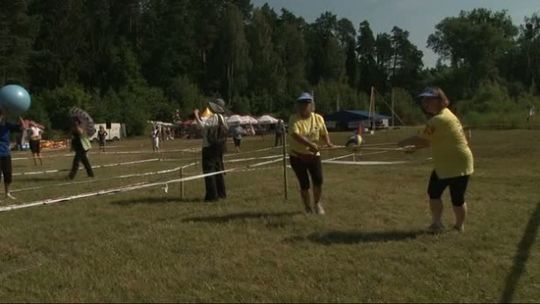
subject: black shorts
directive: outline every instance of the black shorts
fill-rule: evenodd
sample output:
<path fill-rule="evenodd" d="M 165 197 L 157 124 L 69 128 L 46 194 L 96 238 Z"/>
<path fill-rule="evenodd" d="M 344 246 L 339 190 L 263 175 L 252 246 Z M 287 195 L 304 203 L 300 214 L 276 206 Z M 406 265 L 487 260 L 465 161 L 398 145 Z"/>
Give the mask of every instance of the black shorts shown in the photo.
<path fill-rule="evenodd" d="M 4 183 L 9 184 L 12 182 L 12 169 L 11 156 L 4 156 L 0 157 L 0 175 L 3 175 L 4 181 Z"/>
<path fill-rule="evenodd" d="M 234 143 L 235 147 L 239 147 L 241 143 L 241 139 L 233 138 Z"/>
<path fill-rule="evenodd" d="M 454 206 L 462 206 L 465 202 L 465 193 L 467 189 L 469 179 L 469 175 L 443 179 L 440 179 L 437 175 L 435 171 L 433 171 L 430 178 L 428 188 L 428 194 L 431 199 L 440 199 L 445 189 L 448 187 L 450 188 L 451 201 Z"/>
<path fill-rule="evenodd" d="M 290 164 L 296 175 L 302 190 L 306 190 L 310 189 L 310 184 L 309 175 L 311 178 L 312 184 L 316 187 L 321 187 L 323 180 L 322 165 L 320 156 L 306 157 L 297 157 L 290 155 Z"/>
<path fill-rule="evenodd" d="M 31 153 L 35 154 L 39 154 L 40 152 L 40 140 L 30 140 L 29 142 Z"/>

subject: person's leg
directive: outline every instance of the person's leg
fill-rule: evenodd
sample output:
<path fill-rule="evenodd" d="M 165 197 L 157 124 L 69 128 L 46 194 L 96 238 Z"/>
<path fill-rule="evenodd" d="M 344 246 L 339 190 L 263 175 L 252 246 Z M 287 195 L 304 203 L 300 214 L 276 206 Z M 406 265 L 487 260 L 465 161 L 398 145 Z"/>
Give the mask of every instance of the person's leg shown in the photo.
<path fill-rule="evenodd" d="M 226 189 L 224 177 L 224 173 L 215 176 L 217 193 L 220 199 L 226 199 L 227 195 L 226 194 Z M 216 162 L 216 172 L 219 171 L 224 171 L 223 156 L 222 154 L 217 157 Z"/>
<path fill-rule="evenodd" d="M 30 140 L 29 143 L 31 152 L 34 165 L 35 166 L 37 166 L 37 159 L 36 155 L 37 151 L 36 152 L 35 142 L 34 140 Z"/>
<path fill-rule="evenodd" d="M 301 198 L 302 199 L 305 209 L 306 213 L 312 213 L 313 211 L 311 203 L 311 197 L 309 191 L 309 189 L 302 189 L 300 190 Z"/>
<path fill-rule="evenodd" d="M 39 161 L 41 167 L 43 164 L 43 163 L 41 155 L 41 150 L 40 141 L 37 141 L 37 157 Z"/>
<path fill-rule="evenodd" d="M 300 192 L 301 196 L 305 209 L 308 214 L 312 212 L 311 200 L 309 191 L 310 185 L 307 167 L 303 163 L 301 160 L 293 156 L 290 156 L 290 163 L 297 178 L 300 186 Z"/>
<path fill-rule="evenodd" d="M 12 157 L 8 156 L 3 158 L 4 165 L 3 163 L 2 168 L 2 169 L 4 177 L 4 182 L 5 194 L 6 198 L 15 199 L 15 198 L 10 192 L 10 186 L 12 182 L 12 167 L 11 158 Z"/>
<path fill-rule="evenodd" d="M 205 197 L 205 201 L 217 201 L 218 197 L 216 182 L 215 176 L 208 176 L 204 178 L 205 182 L 205 191 L 206 189 Z M 202 161 L 203 173 L 205 174 L 215 172 L 213 161 L 213 157 L 212 157 L 210 148 L 204 147 L 202 152 L 203 156 Z"/>
<path fill-rule="evenodd" d="M 438 199 L 430 199 L 430 208 L 432 220 L 432 226 L 441 227 L 443 226 L 442 222 L 443 206 L 442 200 L 440 198 Z"/>
<path fill-rule="evenodd" d="M 442 222 L 443 206 L 442 199 L 441 201 L 442 194 L 447 186 L 446 181 L 439 179 L 435 171 L 433 171 L 430 177 L 428 188 L 428 194 L 430 201 L 430 207 L 432 222 L 430 229 L 435 230 L 440 230 L 444 227 Z"/>
<path fill-rule="evenodd" d="M 87 155 L 87 151 L 83 151 L 81 154 L 81 161 L 83 164 L 89 177 L 94 177 L 94 173 L 88 158 Z"/>
<path fill-rule="evenodd" d="M 454 230 L 455 229 L 463 233 L 464 229 L 464 225 L 467 215 L 467 205 L 465 201 L 465 194 L 468 184 L 469 176 L 464 176 L 453 179 L 450 185 L 450 192 L 455 218 Z"/>
<path fill-rule="evenodd" d="M 317 157 L 314 162 L 310 164 L 308 168 L 311 178 L 313 185 L 313 192 L 314 204 L 316 213 L 323 215 L 325 212 L 321 202 L 322 190 L 323 178 L 322 169 L 322 165 L 320 157 Z"/>
<path fill-rule="evenodd" d="M 454 229 L 459 230 L 457 231 L 463 232 L 464 230 L 464 224 L 466 219 L 467 213 L 467 205 L 465 202 L 460 206 L 453 206 L 453 209 L 455 217 L 455 222 Z"/>
<path fill-rule="evenodd" d="M 76 151 L 75 152 L 74 158 L 72 163 L 72 167 L 70 171 L 69 176 L 70 179 L 74 179 L 76 175 L 79 168 L 79 164 L 81 157 L 80 152 Z"/>

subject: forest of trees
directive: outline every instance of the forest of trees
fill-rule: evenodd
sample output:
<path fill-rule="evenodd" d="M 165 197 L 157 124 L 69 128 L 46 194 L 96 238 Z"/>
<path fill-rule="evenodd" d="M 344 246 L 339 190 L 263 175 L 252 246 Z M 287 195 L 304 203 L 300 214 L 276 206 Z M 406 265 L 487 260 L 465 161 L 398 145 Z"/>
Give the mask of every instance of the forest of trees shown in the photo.
<path fill-rule="evenodd" d="M 291 113 L 295 97 L 303 90 L 315 91 L 318 112 L 327 113 L 338 109 L 367 109 L 371 85 L 376 88 L 380 99 L 394 96 L 397 114 L 407 123 L 422 122 L 422 115 L 414 103 L 414 96 L 426 85 L 439 85 L 445 89 L 458 113 L 470 124 L 502 125 L 515 126 L 531 104 L 540 107 L 538 84 L 540 73 L 540 16 L 532 13 L 522 24 L 514 25 L 507 12 L 476 9 L 445 18 L 438 23 L 425 43 L 440 57 L 436 68 L 425 68 L 422 61 L 423 53 L 409 40 L 409 31 L 396 26 L 388 33 L 374 33 L 367 20 L 358 24 L 324 11 L 312 24 L 286 10 L 275 11 L 267 5 L 256 7 L 246 0 L 0 0 L 0 84 L 17 83 L 29 89 L 34 100 L 28 115 L 54 129 L 64 129 L 67 108 L 74 105 L 87 109 L 97 121 L 112 120 L 126 123 L 129 135 L 142 134 L 148 119 L 169 120 L 174 109 L 180 109 L 184 118 L 211 98 L 222 96 L 234 112 L 258 114 L 269 113 L 284 117 Z M 378 110 L 389 113 L 382 103 Z"/>

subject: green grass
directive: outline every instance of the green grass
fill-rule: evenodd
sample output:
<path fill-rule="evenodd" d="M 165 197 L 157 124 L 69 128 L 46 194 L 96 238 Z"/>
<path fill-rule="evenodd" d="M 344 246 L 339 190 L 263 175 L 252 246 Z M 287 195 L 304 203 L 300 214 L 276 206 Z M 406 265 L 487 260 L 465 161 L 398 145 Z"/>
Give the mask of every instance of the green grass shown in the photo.
<path fill-rule="evenodd" d="M 540 255 L 538 243 L 538 227 L 540 223 L 540 191 L 538 187 L 540 146 L 538 130 L 514 130 L 510 131 L 473 131 L 472 146 L 476 161 L 476 173 L 471 180 L 468 196 L 470 212 L 465 234 L 449 231 L 436 236 L 423 232 L 430 222 L 425 190 L 431 167 L 429 150 L 407 155 L 398 152 L 361 156 L 362 160 L 412 160 L 411 164 L 386 166 L 359 166 L 325 165 L 324 200 L 328 214 L 323 217 L 303 215 L 295 178 L 289 169 L 289 201 L 283 199 L 282 171 L 277 162 L 261 170 L 226 174 L 229 200 L 215 204 L 203 203 L 204 185 L 200 179 L 186 183 L 186 198 L 180 201 L 179 184 L 169 185 L 169 193 L 155 188 L 0 213 L 0 301 L 94 302 L 131 301 L 184 301 L 225 302 L 234 301 L 329 302 L 342 301 L 439 302 L 496 302 L 502 299 L 523 302 L 540 302 Z M 199 154 L 175 152 L 165 153 L 163 157 L 187 159 L 176 162 L 155 162 L 129 166 L 96 169 L 96 182 L 58 187 L 67 173 L 15 177 L 13 189 L 47 184 L 45 189 L 17 193 L 19 203 L 110 188 L 146 181 L 162 181 L 179 177 L 178 173 L 131 179 L 105 179 L 117 175 L 166 169 L 191 162 Z M 394 142 L 414 132 L 411 128 L 366 135 L 366 143 Z M 90 155 L 93 165 L 152 158 L 153 154 L 119 155 Z M 149 139 L 122 141 L 114 151 L 149 150 Z M 269 147 L 273 138 L 249 138 L 243 146 L 244 151 Z M 72 158 L 47 158 L 44 168 L 68 169 Z M 200 141 L 176 141 L 163 143 L 165 149 L 197 147 Z M 14 161 L 14 172 L 41 170 L 27 161 Z M 445 220 L 448 226 L 453 220 L 449 203 L 445 202 Z M 348 134 L 333 134 L 336 143 L 343 144 Z M 325 158 L 346 154 L 346 150 L 323 153 Z M 200 174 L 200 165 L 186 170 L 186 175 Z M 259 156 L 275 154 L 277 150 L 255 153 Z M 82 170 L 75 181 L 87 180 Z M 227 166 L 244 166 L 252 161 Z M 15 152 L 14 157 L 29 156 Z M 14 203 L 3 201 L 0 206 Z"/>

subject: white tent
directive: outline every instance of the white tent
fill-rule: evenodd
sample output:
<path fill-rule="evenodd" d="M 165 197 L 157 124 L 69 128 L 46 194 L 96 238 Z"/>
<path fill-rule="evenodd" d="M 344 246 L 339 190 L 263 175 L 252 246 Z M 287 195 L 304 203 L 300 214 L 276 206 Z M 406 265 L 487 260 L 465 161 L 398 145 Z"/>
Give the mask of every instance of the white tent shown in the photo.
<path fill-rule="evenodd" d="M 275 118 L 269 115 L 262 115 L 258 120 L 259 123 L 262 124 L 274 124 L 278 123 L 278 119 Z"/>
<path fill-rule="evenodd" d="M 258 124 L 258 120 L 248 115 L 244 116 L 242 116 L 242 119 L 244 119 L 244 124 Z"/>
<path fill-rule="evenodd" d="M 246 119 L 239 115 L 233 115 L 227 118 L 227 124 L 231 125 L 246 124 Z"/>

